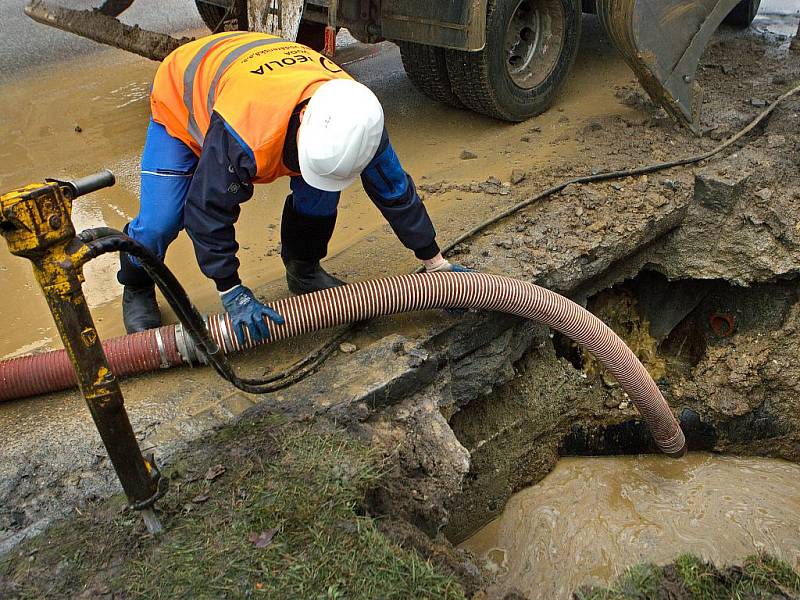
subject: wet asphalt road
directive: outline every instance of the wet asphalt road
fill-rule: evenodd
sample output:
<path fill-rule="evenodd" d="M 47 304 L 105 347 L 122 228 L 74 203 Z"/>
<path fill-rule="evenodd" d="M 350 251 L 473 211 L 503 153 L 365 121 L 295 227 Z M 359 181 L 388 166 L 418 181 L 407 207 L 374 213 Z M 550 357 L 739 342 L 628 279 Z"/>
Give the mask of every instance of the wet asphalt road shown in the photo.
<path fill-rule="evenodd" d="M 33 21 L 24 14 L 23 9 L 28 0 L 0 0 L 0 47 L 4 48 L 0 54 L 0 80 L 13 79 L 14 75 L 46 63 L 93 53 L 103 48 L 102 45 Z M 125 23 L 138 24 L 144 28 L 165 32 L 174 32 L 196 27 L 202 27 L 203 23 L 196 10 L 193 0 L 138 0 L 120 17 Z M 101 0 L 49 0 L 54 4 L 76 9 L 87 9 L 101 4 Z"/>

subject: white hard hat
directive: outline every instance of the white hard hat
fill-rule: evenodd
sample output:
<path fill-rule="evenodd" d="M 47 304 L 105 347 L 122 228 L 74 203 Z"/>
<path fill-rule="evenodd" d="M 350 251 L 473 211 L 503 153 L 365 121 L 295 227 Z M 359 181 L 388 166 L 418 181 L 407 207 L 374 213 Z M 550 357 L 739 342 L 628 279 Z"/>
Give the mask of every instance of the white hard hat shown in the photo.
<path fill-rule="evenodd" d="M 362 84 L 349 79 L 335 79 L 322 84 L 312 96 L 306 107 L 299 130 L 298 139 L 298 150 L 300 170 L 303 179 L 312 186 L 321 190 L 334 192 L 343 190 L 355 180 L 374 157 L 381 140 L 384 123 L 383 111 L 380 103 L 371 90 Z"/>

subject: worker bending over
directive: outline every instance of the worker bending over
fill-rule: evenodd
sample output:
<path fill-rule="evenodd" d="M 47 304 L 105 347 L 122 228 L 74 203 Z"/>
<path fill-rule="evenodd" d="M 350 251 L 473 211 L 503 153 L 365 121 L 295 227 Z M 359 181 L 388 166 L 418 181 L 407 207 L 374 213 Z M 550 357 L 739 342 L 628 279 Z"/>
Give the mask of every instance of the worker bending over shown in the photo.
<path fill-rule="evenodd" d="M 163 259 L 169 245 L 184 227 L 193 242 L 200 269 L 215 283 L 239 339 L 261 340 L 269 335 L 264 316 L 279 324 L 283 318 L 256 298 L 240 279 L 234 226 L 240 214 L 240 204 L 252 198 L 254 183 L 267 183 L 288 175 L 291 191 L 284 205 L 281 226 L 281 254 L 290 291 L 299 295 L 344 284 L 321 268 L 335 224 L 340 193 L 360 176 L 366 192 L 384 216 L 401 242 L 423 261 L 427 271 L 464 270 L 444 260 L 437 245 L 434 227 L 409 175 L 404 172 L 387 136 L 380 102 L 370 90 L 354 80 L 332 61 L 303 45 L 261 33 L 229 32 L 209 36 L 181 46 L 167 57 L 157 71 L 150 98 L 152 115 L 142 156 L 139 216 L 126 226 L 126 233 Z M 129 334 L 161 325 L 153 284 L 136 258 L 122 253 L 118 280 L 124 285 L 123 318 Z"/>

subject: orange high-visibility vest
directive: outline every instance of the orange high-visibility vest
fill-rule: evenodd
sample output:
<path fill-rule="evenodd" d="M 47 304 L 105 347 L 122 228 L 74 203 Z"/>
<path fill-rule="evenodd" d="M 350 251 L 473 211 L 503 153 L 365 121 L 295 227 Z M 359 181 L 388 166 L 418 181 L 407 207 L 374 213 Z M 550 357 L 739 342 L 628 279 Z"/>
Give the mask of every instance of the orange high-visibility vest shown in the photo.
<path fill-rule="evenodd" d="M 180 47 L 166 57 L 156 73 L 150 100 L 153 120 L 163 125 L 172 136 L 181 140 L 199 157 L 212 112 L 216 111 L 238 135 L 253 153 L 257 169 L 256 182 L 267 183 L 285 175 L 296 175 L 283 164 L 283 148 L 288 124 L 292 113 L 297 105 L 311 96 L 322 83 L 337 78 L 351 79 L 340 67 L 325 57 L 305 46 L 266 34 L 246 32 L 225 32 L 196 40 Z"/>

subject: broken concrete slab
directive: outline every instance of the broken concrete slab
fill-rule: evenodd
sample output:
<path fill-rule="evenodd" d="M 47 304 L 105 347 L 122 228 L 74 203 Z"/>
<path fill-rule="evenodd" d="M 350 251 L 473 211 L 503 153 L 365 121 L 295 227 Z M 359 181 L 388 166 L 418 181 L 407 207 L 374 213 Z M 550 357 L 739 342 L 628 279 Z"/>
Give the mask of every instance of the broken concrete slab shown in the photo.
<path fill-rule="evenodd" d="M 800 183 L 790 166 L 774 161 L 770 150 L 751 146 L 715 162 L 711 169 L 704 169 L 696 179 L 693 201 L 688 205 L 686 215 L 680 226 L 659 241 L 631 258 L 627 264 L 619 265 L 604 274 L 602 285 L 606 286 L 631 276 L 645 266 L 664 274 L 669 280 L 692 279 L 718 279 L 745 286 L 794 276 L 800 272 L 800 230 L 797 226 L 797 209 L 800 198 Z M 787 126 L 784 121 L 792 118 L 792 114 L 777 115 L 771 126 L 777 131 L 784 131 Z M 768 180 L 783 181 L 782 187 L 767 187 L 763 183 Z M 758 193 L 767 188 L 771 194 Z"/>
<path fill-rule="evenodd" d="M 731 210 L 738 198 L 744 191 L 746 182 L 752 174 L 745 168 L 736 168 L 739 166 L 725 163 L 716 163 L 703 169 L 695 174 L 694 198 L 697 203 L 713 211 L 723 213 Z"/>
<path fill-rule="evenodd" d="M 412 343 L 402 335 L 390 335 L 369 346 L 346 356 L 349 360 L 344 360 L 284 390 L 269 395 L 269 405 L 276 403 L 291 406 L 291 410 L 297 412 L 305 411 L 340 413 L 359 403 L 363 403 L 369 410 L 374 411 L 407 397 L 433 381 L 438 367 L 438 357 L 431 355 L 418 343 Z"/>

